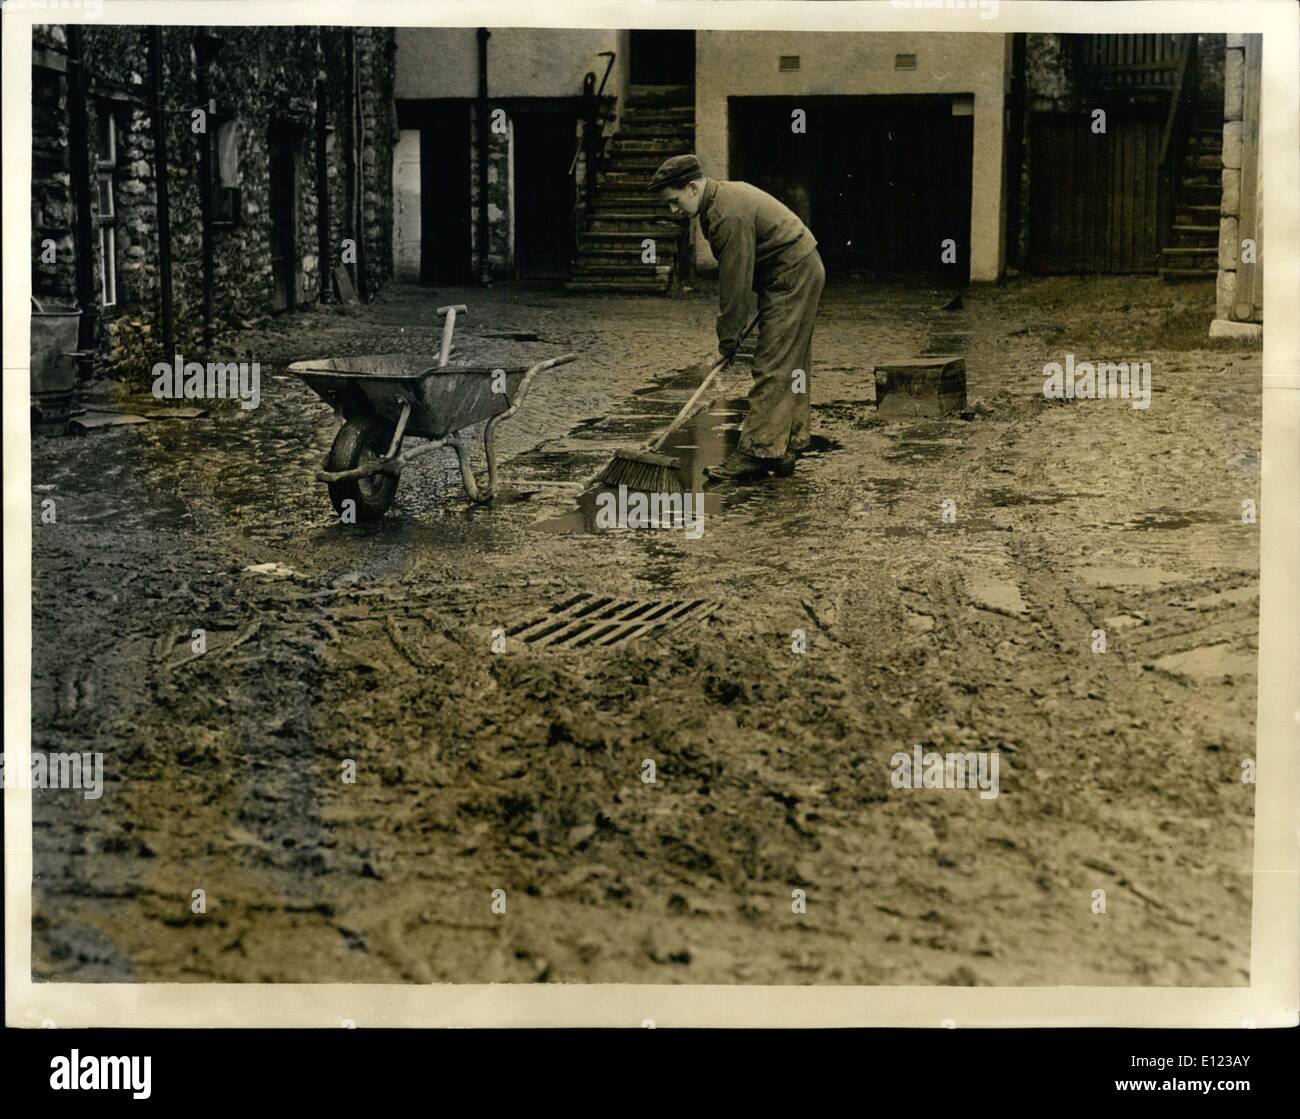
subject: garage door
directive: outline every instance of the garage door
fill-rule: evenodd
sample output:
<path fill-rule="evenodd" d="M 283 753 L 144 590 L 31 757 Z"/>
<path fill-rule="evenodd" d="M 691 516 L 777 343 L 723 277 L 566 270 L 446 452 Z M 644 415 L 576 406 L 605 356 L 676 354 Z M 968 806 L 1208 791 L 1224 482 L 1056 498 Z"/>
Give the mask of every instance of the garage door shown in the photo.
<path fill-rule="evenodd" d="M 729 98 L 729 177 L 756 184 L 781 199 L 810 225 L 831 276 L 854 272 L 880 276 L 919 275 L 966 279 L 969 274 L 972 118 L 969 98 L 880 96 L 874 97 Z M 943 243 L 952 240 L 956 264 L 942 262 Z"/>

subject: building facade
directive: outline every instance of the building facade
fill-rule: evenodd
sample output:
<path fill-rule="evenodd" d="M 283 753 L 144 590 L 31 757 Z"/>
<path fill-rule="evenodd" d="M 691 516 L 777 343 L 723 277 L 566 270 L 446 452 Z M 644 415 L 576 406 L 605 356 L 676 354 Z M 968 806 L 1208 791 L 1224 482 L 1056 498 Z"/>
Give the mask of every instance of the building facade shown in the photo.
<path fill-rule="evenodd" d="M 82 346 L 121 371 L 148 368 L 171 349 L 195 356 L 224 332 L 261 315 L 337 298 L 337 285 L 371 294 L 392 272 L 393 39 L 391 30 L 296 27 L 217 28 L 74 25 L 34 28 L 33 113 L 33 294 L 43 302 L 82 307 Z"/>

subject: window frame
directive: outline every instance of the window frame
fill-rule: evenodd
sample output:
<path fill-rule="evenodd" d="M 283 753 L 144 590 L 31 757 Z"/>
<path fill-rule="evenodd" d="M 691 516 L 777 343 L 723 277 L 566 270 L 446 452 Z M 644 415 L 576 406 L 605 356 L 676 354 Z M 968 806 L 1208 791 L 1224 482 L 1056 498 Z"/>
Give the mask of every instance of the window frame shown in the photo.
<path fill-rule="evenodd" d="M 106 309 L 120 306 L 116 229 L 118 222 L 116 207 L 116 182 L 118 150 L 116 109 L 110 100 L 100 100 L 97 106 L 99 117 L 95 143 L 95 153 L 97 250 L 100 268 L 100 295 L 101 307 Z M 104 153 L 100 146 L 103 122 L 107 120 L 108 154 Z M 107 213 L 101 203 L 106 196 L 108 202 Z"/>

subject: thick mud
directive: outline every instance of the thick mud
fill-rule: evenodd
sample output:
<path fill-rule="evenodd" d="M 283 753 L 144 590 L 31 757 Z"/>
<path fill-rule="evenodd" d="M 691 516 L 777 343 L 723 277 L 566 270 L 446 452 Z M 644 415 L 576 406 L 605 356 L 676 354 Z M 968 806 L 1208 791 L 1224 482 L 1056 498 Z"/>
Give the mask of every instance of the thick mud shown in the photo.
<path fill-rule="evenodd" d="M 826 292 L 811 383 L 818 447 L 790 478 L 708 492 L 702 535 L 672 529 L 597 531 L 588 486 L 618 447 L 647 440 L 688 396 L 713 326 L 707 293 L 681 300 L 581 299 L 536 292 L 395 288 L 356 317 L 301 313 L 231 342 L 270 368 L 303 358 L 437 348 L 436 304 L 465 301 L 458 358 L 507 363 L 576 350 L 582 360 L 544 378 L 500 433 L 505 491 L 492 508 L 467 505 L 450 451 L 428 456 L 402 476 L 394 512 L 376 526 L 341 526 L 314 475 L 338 424 L 296 378 L 265 376 L 258 410 L 216 401 L 205 415 L 34 443 L 33 749 L 104 753 L 104 796 L 34 792 L 33 972 L 39 980 L 1236 985 L 1248 983 L 1253 790 L 1241 769 L 1254 752 L 1259 536 L 1241 510 L 1260 490 L 1260 355 L 1210 347 L 1182 329 L 1208 293 L 1119 280 L 1042 282 L 966 293 L 963 311 L 939 312 L 949 292 L 841 285 Z M 612 648 L 532 645 L 502 634 L 579 593 L 648 603 L 720 602 L 710 616 Z M 874 414 L 871 363 L 926 353 L 964 353 L 975 418 L 883 423 Z M 1064 355 L 1153 363 L 1153 405 L 1043 399 L 1042 365 Z M 889 758 L 915 747 L 1000 753 L 1000 793 L 893 787 Z M 673 445 L 693 488 L 735 442 L 747 379 L 740 368 Z M 157 406 L 114 387 L 100 402 Z M 57 523 L 39 521 L 45 497 L 56 500 Z"/>

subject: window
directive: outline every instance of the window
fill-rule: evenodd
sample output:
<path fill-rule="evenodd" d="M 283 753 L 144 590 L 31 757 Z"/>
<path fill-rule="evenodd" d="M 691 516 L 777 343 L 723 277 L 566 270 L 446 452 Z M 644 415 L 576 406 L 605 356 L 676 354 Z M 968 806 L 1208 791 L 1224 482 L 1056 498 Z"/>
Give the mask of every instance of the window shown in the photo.
<path fill-rule="evenodd" d="M 96 152 L 96 203 L 98 234 L 98 259 L 101 281 L 101 302 L 103 307 L 113 307 L 118 301 L 115 190 L 117 124 L 111 102 L 101 100 L 97 103 Z"/>
<path fill-rule="evenodd" d="M 223 187 L 236 187 L 240 186 L 239 169 L 239 125 L 237 121 L 229 120 L 219 123 L 216 136 L 217 156 L 216 164 L 218 184 Z"/>
<path fill-rule="evenodd" d="M 241 202 L 239 155 L 240 130 L 238 121 L 232 119 L 218 122 L 215 131 L 215 160 L 213 220 L 216 225 L 236 225 L 241 218 Z"/>

